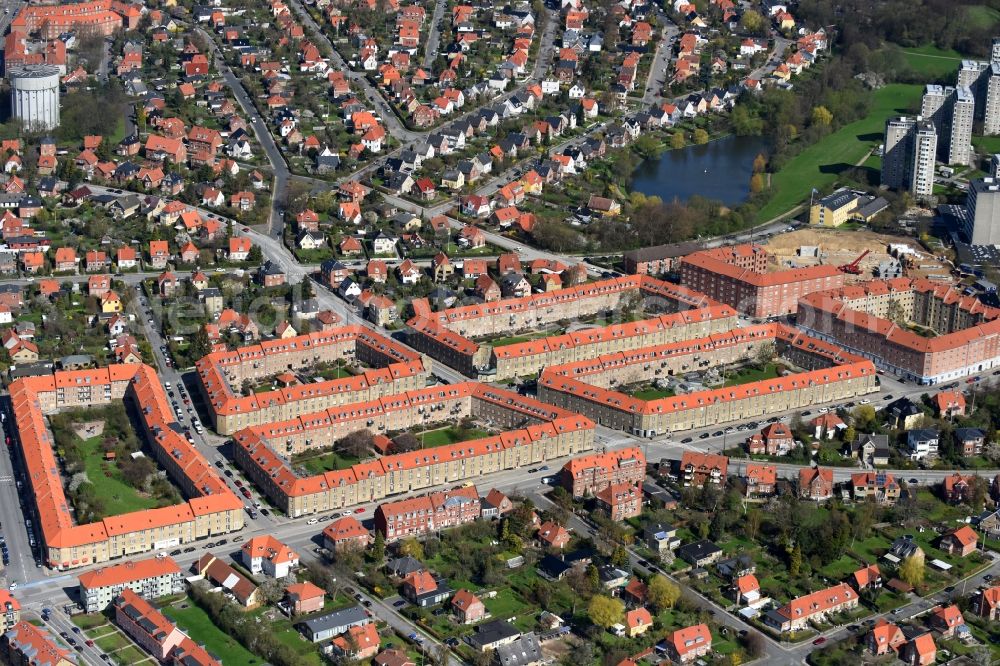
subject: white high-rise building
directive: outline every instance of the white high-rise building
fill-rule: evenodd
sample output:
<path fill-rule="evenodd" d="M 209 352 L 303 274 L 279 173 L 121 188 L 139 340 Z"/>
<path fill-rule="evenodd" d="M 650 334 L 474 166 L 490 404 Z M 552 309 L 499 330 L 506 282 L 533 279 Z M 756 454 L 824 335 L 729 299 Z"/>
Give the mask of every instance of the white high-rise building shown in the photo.
<path fill-rule="evenodd" d="M 912 143 L 912 159 L 909 176 L 909 189 L 916 197 L 929 197 L 933 195 L 934 175 L 938 139 L 936 129 L 933 123 L 919 119 L 914 125 L 914 137 Z"/>
<path fill-rule="evenodd" d="M 32 131 L 43 131 L 53 129 L 59 125 L 60 111 L 59 68 L 49 65 L 25 65 L 10 68 L 7 73 L 11 89 L 11 110 L 13 117 L 21 120 L 25 127 Z"/>
<path fill-rule="evenodd" d="M 925 90 L 922 100 L 920 116 L 925 119 L 934 123 L 936 127 L 940 130 L 944 127 L 945 119 L 954 89 L 951 87 L 946 87 L 934 84 L 927 84 Z"/>
<path fill-rule="evenodd" d="M 1000 134 L 1000 62 L 991 63 L 989 74 L 983 86 L 985 90 L 980 101 L 977 97 L 977 107 L 982 106 L 983 130 L 984 134 L 989 135 Z"/>
<path fill-rule="evenodd" d="M 948 164 L 971 165 L 973 156 L 972 138 L 975 104 L 975 99 L 971 90 L 967 88 L 957 88 L 953 94 L 953 100 L 950 106 L 949 131 L 947 136 L 948 142 L 945 160 Z"/>
<path fill-rule="evenodd" d="M 963 232 L 971 245 L 1000 245 L 1000 181 L 993 177 L 970 180 L 966 208 L 966 213 Z"/>

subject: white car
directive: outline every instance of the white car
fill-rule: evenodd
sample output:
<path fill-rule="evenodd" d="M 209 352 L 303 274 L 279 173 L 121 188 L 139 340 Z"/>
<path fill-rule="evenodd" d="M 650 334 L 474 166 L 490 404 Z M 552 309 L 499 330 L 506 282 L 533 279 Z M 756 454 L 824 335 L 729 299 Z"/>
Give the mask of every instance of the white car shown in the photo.
<path fill-rule="evenodd" d="M 307 522 L 308 525 L 313 525 L 318 523 L 319 522 L 318 518 L 313 517 L 315 518 L 310 518 Z"/>
<path fill-rule="evenodd" d="M 871 401 L 868 399 L 862 399 L 860 402 L 861 405 L 865 405 L 870 404 Z"/>

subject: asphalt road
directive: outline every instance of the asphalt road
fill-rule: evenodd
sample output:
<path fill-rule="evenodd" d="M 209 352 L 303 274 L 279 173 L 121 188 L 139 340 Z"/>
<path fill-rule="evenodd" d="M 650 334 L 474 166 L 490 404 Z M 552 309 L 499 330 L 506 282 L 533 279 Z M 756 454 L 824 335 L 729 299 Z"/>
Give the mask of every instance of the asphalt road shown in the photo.
<path fill-rule="evenodd" d="M 424 56 L 422 64 L 423 68 L 430 71 L 432 65 L 438 54 L 441 34 L 441 24 L 447 4 L 447 0 L 436 0 L 435 6 L 431 17 L 426 40 L 424 47 Z"/>

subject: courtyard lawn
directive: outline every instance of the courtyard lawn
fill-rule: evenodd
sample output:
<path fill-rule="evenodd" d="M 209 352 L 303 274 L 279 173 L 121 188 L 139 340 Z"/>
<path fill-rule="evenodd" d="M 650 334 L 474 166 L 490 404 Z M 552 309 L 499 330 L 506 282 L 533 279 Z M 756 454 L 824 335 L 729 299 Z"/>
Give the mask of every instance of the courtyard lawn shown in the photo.
<path fill-rule="evenodd" d="M 493 347 L 498 347 L 522 343 L 530 341 L 533 338 L 521 336 L 513 336 L 496 339 L 488 343 Z"/>
<path fill-rule="evenodd" d="M 675 392 L 671 389 L 660 389 L 653 387 L 648 387 L 631 393 L 632 397 L 642 400 L 652 400 L 675 396 Z"/>
<path fill-rule="evenodd" d="M 762 368 L 746 367 L 741 369 L 733 375 L 728 377 L 724 385 L 725 387 L 736 386 L 752 382 L 776 378 L 778 374 L 777 366 L 773 361 Z"/>
<path fill-rule="evenodd" d="M 339 379 L 353 376 L 353 374 L 346 368 L 339 366 L 322 370 L 321 370 L 314 373 L 316 377 L 321 377 L 327 380 Z"/>
<path fill-rule="evenodd" d="M 331 451 L 309 458 L 296 460 L 293 464 L 303 466 L 311 475 L 318 475 L 330 471 L 346 469 L 360 462 L 359 458 L 352 457 Z"/>
<path fill-rule="evenodd" d="M 183 609 L 176 605 L 166 607 L 162 609 L 163 613 L 194 640 L 205 647 L 225 664 L 233 664 L 250 665 L 262 663 L 260 659 L 250 652 L 234 639 L 221 631 L 212 621 L 207 614 L 191 601 L 186 601 L 187 607 Z"/>
<path fill-rule="evenodd" d="M 872 105 L 868 116 L 845 126 L 804 150 L 786 163 L 780 171 L 772 176 L 771 185 L 774 193 L 769 203 L 758 212 L 757 220 L 762 222 L 784 214 L 803 202 L 808 202 L 812 188 L 823 189 L 834 184 L 842 172 L 851 168 L 865 157 L 868 152 L 882 142 L 885 122 L 890 116 L 911 113 L 919 103 L 923 87 L 915 84 L 890 84 L 872 93 Z"/>
<path fill-rule="evenodd" d="M 135 666 L 139 664 L 155 664 L 156 662 L 149 656 L 145 654 L 136 647 L 132 645 L 128 645 L 119 651 L 113 653 L 109 653 L 115 661 L 123 666 Z"/>
<path fill-rule="evenodd" d="M 454 427 L 450 426 L 445 428 L 418 433 L 414 433 L 421 441 L 424 448 L 427 448 L 452 444 L 460 442 L 481 439 L 491 436 L 490 432 L 478 429 L 461 430 Z"/>
<path fill-rule="evenodd" d="M 130 643 L 117 631 L 107 635 L 94 639 L 95 645 L 105 652 L 110 653 L 125 647 Z"/>
<path fill-rule="evenodd" d="M 159 507 L 161 504 L 156 498 L 143 494 L 126 482 L 115 461 L 105 461 L 101 444 L 103 436 L 97 436 L 83 441 L 77 448 L 84 457 L 85 470 L 89 480 L 94 486 L 97 494 L 104 502 L 104 516 L 112 516 Z"/>

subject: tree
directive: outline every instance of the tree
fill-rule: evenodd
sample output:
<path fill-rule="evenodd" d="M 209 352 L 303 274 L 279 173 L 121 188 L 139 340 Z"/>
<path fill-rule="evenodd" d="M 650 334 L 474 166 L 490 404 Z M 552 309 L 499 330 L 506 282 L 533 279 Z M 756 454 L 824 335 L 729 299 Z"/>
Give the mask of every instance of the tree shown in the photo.
<path fill-rule="evenodd" d="M 766 158 L 763 153 L 759 153 L 754 160 L 752 169 L 754 173 L 761 173 L 765 171 L 767 162 L 766 163 Z"/>
<path fill-rule="evenodd" d="M 392 439 L 392 444 L 391 448 L 393 453 L 403 453 L 421 449 L 421 442 L 416 436 L 409 432 L 405 432 L 398 435 Z"/>
<path fill-rule="evenodd" d="M 188 350 L 189 358 L 193 361 L 197 361 L 211 352 L 212 345 L 204 326 L 199 326 L 191 338 L 191 343 Z"/>
<path fill-rule="evenodd" d="M 385 549 L 386 547 L 385 538 L 381 531 L 376 530 L 375 533 L 371 548 L 371 557 L 374 562 L 381 564 L 385 557 Z"/>
<path fill-rule="evenodd" d="M 257 245 L 252 245 L 250 250 L 248 254 L 247 262 L 251 264 L 256 265 L 262 263 L 263 257 L 261 248 Z"/>
<path fill-rule="evenodd" d="M 766 648 L 766 644 L 762 635 L 756 631 L 749 631 L 743 638 L 743 645 L 748 656 L 753 659 L 759 658 L 765 654 Z"/>
<path fill-rule="evenodd" d="M 811 118 L 811 123 L 814 125 L 825 126 L 827 127 L 831 125 L 833 120 L 833 114 L 824 106 L 817 106 L 812 109 Z"/>
<path fill-rule="evenodd" d="M 592 598 L 588 608 L 588 616 L 593 623 L 598 626 L 607 629 L 616 624 L 621 622 L 624 616 L 624 605 L 620 600 L 602 595 L 596 595 Z"/>
<path fill-rule="evenodd" d="M 409 538 L 400 543 L 399 550 L 400 555 L 412 557 L 418 560 L 424 559 L 424 550 L 422 545 L 416 538 Z"/>
<path fill-rule="evenodd" d="M 362 458 L 370 454 L 372 447 L 374 438 L 371 432 L 366 429 L 362 429 L 350 433 L 336 442 L 335 449 L 355 458 Z"/>
<path fill-rule="evenodd" d="M 763 191 L 765 184 L 765 180 L 763 174 L 759 173 L 755 173 L 751 176 L 750 183 L 750 192 L 753 194 L 757 194 Z"/>
<path fill-rule="evenodd" d="M 899 301 L 895 299 L 891 299 L 887 306 L 887 313 L 886 318 L 897 324 L 901 324 L 905 323 L 906 317 L 905 310 Z"/>
<path fill-rule="evenodd" d="M 751 33 L 759 33 L 764 25 L 764 20 L 760 13 L 754 10 L 745 10 L 740 20 L 740 24 L 743 29 Z"/>
<path fill-rule="evenodd" d="M 923 583 L 925 566 L 924 559 L 924 555 L 922 551 L 918 551 L 903 561 L 898 570 L 898 575 L 901 580 L 915 587 L 917 587 Z"/>
<path fill-rule="evenodd" d="M 752 541 L 755 540 L 760 528 L 763 518 L 762 512 L 756 509 L 753 509 L 748 512 L 744 521 L 744 532 L 748 539 Z"/>
<path fill-rule="evenodd" d="M 857 432 L 854 426 L 850 425 L 844 430 L 843 441 L 849 443 L 855 441 L 857 436 Z"/>
<path fill-rule="evenodd" d="M 693 139 L 696 145 L 703 145 L 707 143 L 709 139 L 709 136 L 707 131 L 701 128 L 696 128 L 693 133 Z"/>
<path fill-rule="evenodd" d="M 671 135 L 670 144 L 671 148 L 675 150 L 682 149 L 686 146 L 686 142 L 685 137 L 683 131 L 676 131 Z"/>
<path fill-rule="evenodd" d="M 875 422 L 876 416 L 876 412 L 873 406 L 869 405 L 859 405 L 852 413 L 855 426 L 861 430 L 869 430 Z"/>
<path fill-rule="evenodd" d="M 759 345 L 755 351 L 752 363 L 758 368 L 763 368 L 774 359 L 777 354 L 777 349 L 774 343 L 769 341 Z"/>
<path fill-rule="evenodd" d="M 802 561 L 802 554 L 800 546 L 797 543 L 790 552 L 789 561 L 789 575 L 796 578 L 800 572 Z"/>
<path fill-rule="evenodd" d="M 673 608 L 676 603 L 680 598 L 681 594 L 681 590 L 678 586 L 662 575 L 656 575 L 647 583 L 647 597 L 652 605 L 661 611 L 667 609 Z"/>
<path fill-rule="evenodd" d="M 611 563 L 615 566 L 622 567 L 628 564 L 629 560 L 628 551 L 623 547 L 619 545 L 613 550 L 611 557 Z"/>

